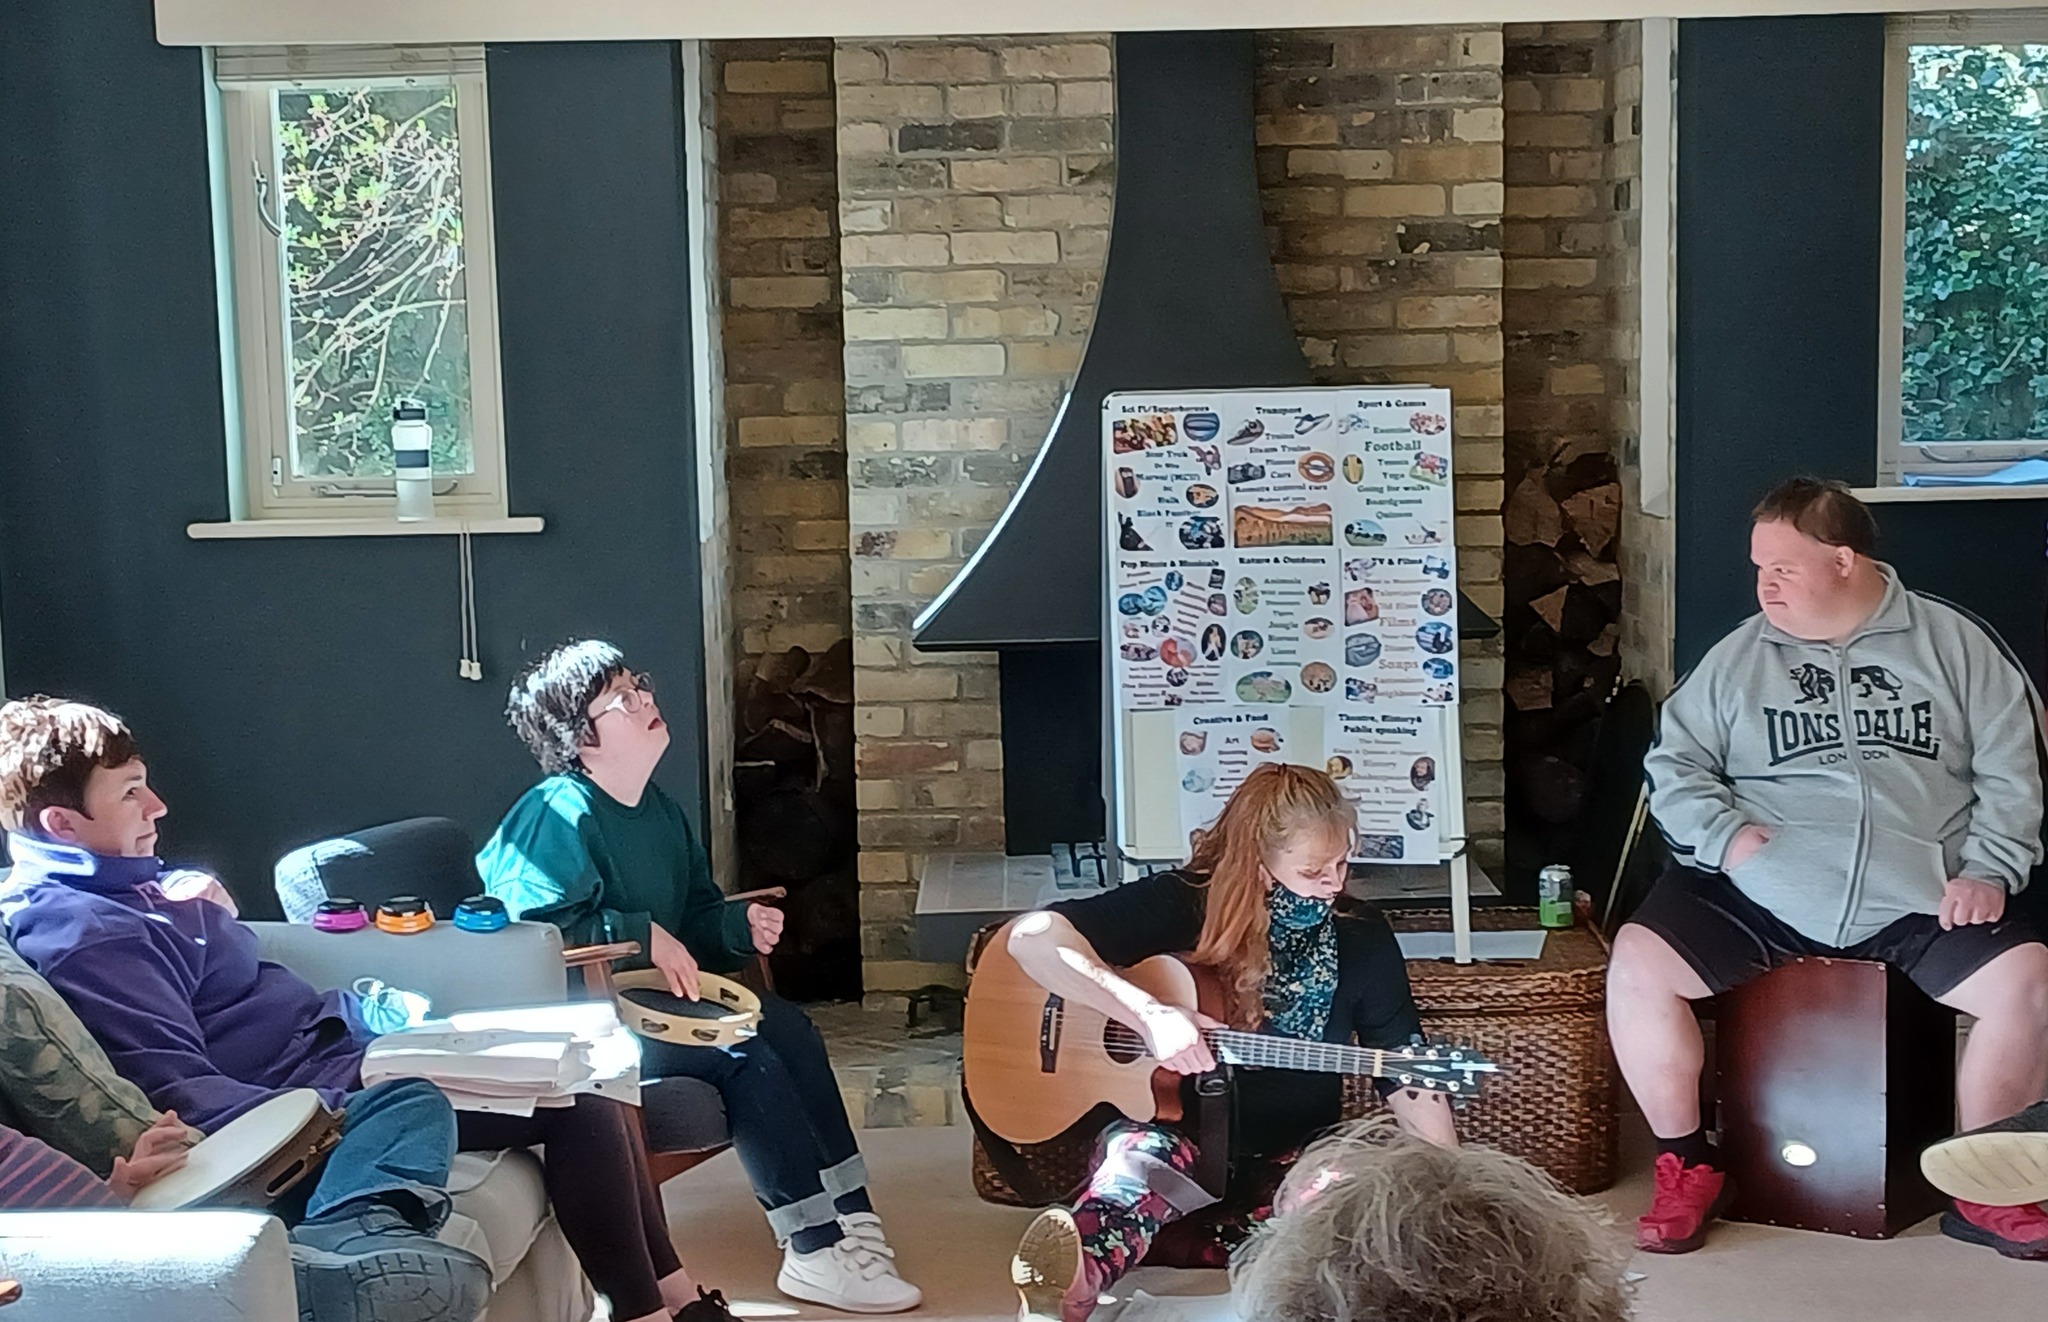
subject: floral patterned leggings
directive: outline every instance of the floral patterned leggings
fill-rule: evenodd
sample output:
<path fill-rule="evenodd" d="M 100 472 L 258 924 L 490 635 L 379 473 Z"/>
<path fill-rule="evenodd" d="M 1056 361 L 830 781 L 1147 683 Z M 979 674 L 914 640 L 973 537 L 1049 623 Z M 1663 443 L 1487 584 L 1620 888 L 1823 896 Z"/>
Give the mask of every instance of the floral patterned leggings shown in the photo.
<path fill-rule="evenodd" d="M 1143 1258 L 1164 1224 L 1213 1204 L 1216 1200 L 1192 1178 L 1199 1151 L 1186 1135 L 1162 1126 L 1119 1120 L 1107 1127 L 1098 1141 L 1092 1177 L 1072 1212 L 1080 1232 L 1084 1268 L 1090 1286 L 1099 1292 L 1118 1280 Z"/>

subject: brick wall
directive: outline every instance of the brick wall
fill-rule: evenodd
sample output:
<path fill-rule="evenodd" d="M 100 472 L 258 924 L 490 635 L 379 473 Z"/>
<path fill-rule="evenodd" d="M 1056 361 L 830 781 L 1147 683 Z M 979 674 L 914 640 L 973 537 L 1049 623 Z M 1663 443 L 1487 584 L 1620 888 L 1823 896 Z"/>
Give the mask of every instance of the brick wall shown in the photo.
<path fill-rule="evenodd" d="M 1623 596 L 1620 465 L 1636 430 L 1641 69 L 1638 23 L 1578 22 L 1505 27 L 1506 191 L 1504 221 L 1507 423 L 1508 655 L 1509 731 L 1516 748 L 1514 802 L 1532 811 L 1531 829 L 1540 832 L 1573 807 L 1567 781 L 1590 762 L 1592 725 L 1622 668 Z"/>
<path fill-rule="evenodd" d="M 1422 383 L 1452 389 L 1461 586 L 1479 607 L 1497 616 L 1502 609 L 1503 385 L 1502 363 L 1503 41 L 1498 27 L 1348 29 L 1275 33 L 1261 38 L 1257 104 L 1258 160 L 1275 261 L 1292 319 L 1319 380 L 1328 383 Z M 1499 640 L 1465 643 L 1463 704 L 1468 822 L 1481 865 L 1496 869 L 1502 858 L 1502 666 Z"/>
<path fill-rule="evenodd" d="M 849 635 L 849 587 L 834 100 L 830 39 L 714 42 L 721 191 L 719 216 L 730 512 L 734 543 L 733 635 L 739 685 L 745 684 L 759 655 L 798 645 L 818 651 Z"/>
<path fill-rule="evenodd" d="M 1643 167 L 1642 116 L 1644 85 L 1642 24 L 1628 21 L 1614 25 L 1610 71 L 1617 125 L 1626 122 L 1631 132 L 1617 138 L 1610 166 L 1610 180 L 1629 186 L 1628 206 L 1616 208 L 1612 258 L 1617 264 L 1614 357 L 1630 365 L 1625 387 L 1613 400 L 1623 491 L 1620 555 L 1623 591 L 1620 648 L 1625 676 L 1642 680 L 1659 699 L 1673 684 L 1673 569 L 1675 557 L 1674 518 L 1644 515 L 1641 504 L 1641 418 L 1644 407 L 1667 408 L 1668 400 L 1643 401 L 1637 367 L 1642 353 L 1669 355 L 1669 343 L 1644 344 L 1640 319 L 1641 188 Z"/>
<path fill-rule="evenodd" d="M 1038 448 L 1078 365 L 1100 281 L 1112 195 L 1110 41 L 1096 36 L 838 43 L 836 59 L 845 385 L 859 768 L 863 949 L 868 990 L 894 990 L 959 976 L 957 969 L 916 964 L 910 939 L 916 877 L 924 854 L 935 849 L 1000 849 L 1003 840 L 997 678 L 993 655 L 920 653 L 910 643 L 910 622 L 986 535 Z"/>

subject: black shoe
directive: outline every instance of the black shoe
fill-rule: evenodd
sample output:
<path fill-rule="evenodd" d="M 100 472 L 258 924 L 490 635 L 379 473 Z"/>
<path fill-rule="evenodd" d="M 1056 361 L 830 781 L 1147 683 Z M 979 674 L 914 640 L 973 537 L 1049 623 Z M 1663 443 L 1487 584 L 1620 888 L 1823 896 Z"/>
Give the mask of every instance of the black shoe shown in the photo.
<path fill-rule="evenodd" d="M 1920 1156 L 1923 1174 L 1938 1190 L 1960 1200 L 1991 1206 L 2018 1206 L 2048 1201 L 2048 1102 L 2043 1100 L 2007 1118 L 1932 1145 Z"/>
<path fill-rule="evenodd" d="M 478 1257 L 421 1232 L 390 1207 L 373 1206 L 355 1215 L 300 1226 L 293 1232 L 292 1261 L 301 1322 L 470 1322 L 487 1304 L 492 1280 L 489 1265 Z"/>
<path fill-rule="evenodd" d="M 698 1298 L 675 1311 L 673 1315 L 675 1322 L 736 1322 L 722 1293 L 716 1289 L 707 1291 L 700 1285 L 697 1289 Z"/>

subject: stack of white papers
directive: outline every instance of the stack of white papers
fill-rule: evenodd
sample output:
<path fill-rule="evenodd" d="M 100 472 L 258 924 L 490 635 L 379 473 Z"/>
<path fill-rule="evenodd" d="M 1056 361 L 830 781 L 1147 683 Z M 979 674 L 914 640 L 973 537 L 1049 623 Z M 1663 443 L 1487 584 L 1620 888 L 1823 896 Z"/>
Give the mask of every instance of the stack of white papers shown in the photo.
<path fill-rule="evenodd" d="M 576 1094 L 592 1093 L 639 1105 L 639 1046 L 609 1001 L 586 1001 L 558 1005 L 469 1012 L 429 1021 L 372 1040 L 361 1071 L 366 1087 L 392 1078 L 424 1078 L 437 1085 L 456 1109 L 530 1116 L 536 1107 L 571 1105 Z"/>

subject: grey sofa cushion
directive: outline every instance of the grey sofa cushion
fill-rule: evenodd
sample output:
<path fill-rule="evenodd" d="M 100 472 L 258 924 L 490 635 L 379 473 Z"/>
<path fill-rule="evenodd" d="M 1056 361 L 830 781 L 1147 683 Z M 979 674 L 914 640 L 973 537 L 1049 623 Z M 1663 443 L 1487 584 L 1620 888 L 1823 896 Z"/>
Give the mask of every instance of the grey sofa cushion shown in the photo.
<path fill-rule="evenodd" d="M 289 1247 L 283 1223 L 265 1213 L 249 1211 L 205 1211 L 161 1213 L 74 1211 L 0 1213 L 0 1254 L 9 1274 L 24 1283 L 21 1301 L 4 1309 L 9 1322 L 215 1322 L 226 1317 L 251 1322 L 295 1322 L 298 1316 Z"/>
<path fill-rule="evenodd" d="M 346 988 L 365 975 L 428 996 L 437 1015 L 489 1008 L 556 1003 L 568 997 L 560 934 L 551 924 L 519 922 L 493 933 L 466 932 L 443 922 L 422 933 L 392 934 L 372 927 L 349 933 L 323 932 L 309 925 L 252 921 L 261 957 L 283 965 L 319 989 Z"/>

